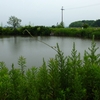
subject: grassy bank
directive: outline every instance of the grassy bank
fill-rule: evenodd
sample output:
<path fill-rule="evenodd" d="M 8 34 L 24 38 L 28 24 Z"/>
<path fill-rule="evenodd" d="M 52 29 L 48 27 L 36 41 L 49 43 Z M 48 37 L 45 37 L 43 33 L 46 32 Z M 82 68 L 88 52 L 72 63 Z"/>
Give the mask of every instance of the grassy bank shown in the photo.
<path fill-rule="evenodd" d="M 50 29 L 50 28 L 43 26 L 34 26 L 34 27 L 29 25 L 30 26 L 28 26 L 21 27 L 14 29 L 10 27 L 7 27 L 3 28 L 5 27 L 0 27 L 0 36 L 5 35 L 14 35 L 12 36 L 16 35 L 17 37 L 17 35 L 22 36 L 31 36 L 25 31 L 23 30 L 27 30 L 34 36 L 46 36 L 50 35 L 51 30 Z"/>
<path fill-rule="evenodd" d="M 54 28 L 42 26 L 23 26 L 25 27 L 21 27 L 16 29 L 15 30 L 9 27 L 3 28 L 4 27 L 0 27 L 0 36 L 7 35 L 11 35 L 15 36 L 13 35 L 25 36 L 29 36 L 28 32 L 24 31 L 26 29 L 34 36 L 48 36 L 52 35 L 57 36 L 64 36 L 73 37 L 88 38 L 92 39 L 93 35 L 95 35 L 95 39 L 100 39 L 100 28 L 83 28 L 85 29 L 79 28 Z"/>
<path fill-rule="evenodd" d="M 87 38 L 91 38 L 92 40 L 93 35 L 95 35 L 95 39 L 100 39 L 100 28 L 89 28 L 85 29 L 79 28 L 51 28 L 51 30 L 54 34 L 56 36 L 65 36 L 74 37 Z"/>
<path fill-rule="evenodd" d="M 97 54 L 96 52 L 98 48 L 97 48 L 95 43 L 93 40 L 89 49 L 89 52 L 85 51 L 84 50 L 84 55 L 82 59 L 81 59 L 80 55 L 75 48 L 75 43 L 73 43 L 73 48 L 71 52 L 71 56 L 64 56 L 64 53 L 61 51 L 60 50 L 58 45 L 58 43 L 56 48 L 53 49 L 56 50 L 57 54 L 56 53 L 55 58 L 51 58 L 47 63 L 43 60 L 43 64 L 40 68 L 34 67 L 31 68 L 27 70 L 25 70 L 26 64 L 26 60 L 23 56 L 19 57 L 18 62 L 18 66 L 20 66 L 16 69 L 14 68 L 14 64 L 12 64 L 12 68 L 10 71 L 7 67 L 4 62 L 0 62 L 0 100 L 100 100 L 100 54 Z"/>

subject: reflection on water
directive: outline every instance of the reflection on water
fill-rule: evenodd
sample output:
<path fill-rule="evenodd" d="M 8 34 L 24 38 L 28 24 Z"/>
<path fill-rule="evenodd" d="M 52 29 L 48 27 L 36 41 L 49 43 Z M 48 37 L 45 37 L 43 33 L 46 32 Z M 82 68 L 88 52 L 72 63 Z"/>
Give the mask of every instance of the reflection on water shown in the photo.
<path fill-rule="evenodd" d="M 60 49 L 64 52 L 65 56 L 67 56 L 71 54 L 71 51 L 73 46 L 73 42 L 75 42 L 77 51 L 81 53 L 82 57 L 84 53 L 84 50 L 88 50 L 88 47 L 92 46 L 91 45 L 91 40 L 85 39 L 74 38 L 64 37 L 53 37 L 55 36 L 47 37 L 43 37 L 37 36 L 39 37 L 33 37 L 35 38 L 29 37 L 12 37 L 0 38 L 0 61 L 4 61 L 9 68 L 11 68 L 12 63 L 14 63 L 16 68 L 17 67 L 18 67 L 17 61 L 20 56 L 24 56 L 25 57 L 27 62 L 27 66 L 30 67 L 34 66 L 38 67 L 42 65 L 43 58 L 44 58 L 46 62 L 47 61 L 52 57 L 54 57 L 56 53 L 53 49 L 42 43 L 37 40 L 43 41 L 48 44 L 52 46 L 56 46 L 57 42 L 59 45 Z M 100 41 L 96 41 L 98 47 L 100 47 Z M 100 51 L 100 50 L 98 50 L 98 54 Z"/>

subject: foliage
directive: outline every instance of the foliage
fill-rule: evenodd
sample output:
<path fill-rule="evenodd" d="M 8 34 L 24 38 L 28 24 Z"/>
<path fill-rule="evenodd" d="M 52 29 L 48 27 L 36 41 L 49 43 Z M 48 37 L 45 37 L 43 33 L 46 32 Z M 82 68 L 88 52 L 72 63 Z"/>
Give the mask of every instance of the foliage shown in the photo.
<path fill-rule="evenodd" d="M 55 27 L 59 28 L 64 28 L 64 22 L 62 22 Z"/>
<path fill-rule="evenodd" d="M 48 100 L 49 98 L 49 83 L 48 70 L 45 62 L 43 59 L 43 64 L 39 69 L 37 76 L 37 80 L 38 90 L 39 96 L 39 100 Z"/>
<path fill-rule="evenodd" d="M 100 39 L 100 28 L 92 28 L 90 27 L 86 24 L 84 24 L 84 28 L 64 28 L 54 27 L 54 28 L 42 26 L 29 26 L 31 25 L 20 27 L 21 28 L 17 28 L 13 30 L 13 28 L 9 27 L 0 27 L 0 35 L 2 36 L 6 36 L 4 35 L 9 36 L 9 35 L 16 36 L 30 36 L 31 33 L 32 37 L 33 36 L 48 36 L 52 35 L 57 36 L 63 36 L 74 37 L 87 38 L 91 38 L 92 40 L 93 35 L 95 35 L 95 39 Z M 24 30 L 28 30 L 30 33 L 30 34 L 28 32 Z"/>
<path fill-rule="evenodd" d="M 9 19 L 7 23 L 13 27 L 14 29 L 20 26 L 21 20 L 21 19 L 16 18 L 18 17 L 12 16 L 10 17 L 9 18 Z"/>
<path fill-rule="evenodd" d="M 38 71 L 36 67 L 33 67 L 29 69 L 26 71 L 26 76 L 27 90 L 27 100 L 39 100 L 39 93 L 38 89 L 39 91 L 38 87 L 37 78 Z"/>
<path fill-rule="evenodd" d="M 0 27 L 0 35 L 2 35 L 2 27 Z"/>
<path fill-rule="evenodd" d="M 92 26 L 95 27 L 100 27 L 100 19 L 99 19 L 95 21 Z"/>
<path fill-rule="evenodd" d="M 86 24 L 91 27 L 100 27 L 100 20 L 98 19 L 99 20 L 94 21 L 96 20 L 85 20 L 72 22 L 69 26 L 70 27 L 81 27 L 85 24 Z"/>
<path fill-rule="evenodd" d="M 12 27 L 0 27 L 0 35 L 7 35 L 5 36 L 9 35 L 13 35 L 13 36 L 17 35 L 18 37 L 18 35 L 23 36 L 29 36 L 29 34 L 24 30 L 26 29 L 34 36 L 49 36 L 51 32 L 51 29 L 49 27 L 41 26 L 33 26 L 27 25 L 29 26 L 25 26 L 13 29 Z"/>
<path fill-rule="evenodd" d="M 83 23 L 82 21 L 74 21 L 76 22 L 72 22 L 69 26 L 70 27 L 82 27 Z"/>
<path fill-rule="evenodd" d="M 18 64 L 21 68 L 21 73 L 24 74 L 24 68 L 26 67 L 25 63 L 26 65 L 26 58 L 25 58 L 22 56 L 20 56 L 18 60 Z"/>
<path fill-rule="evenodd" d="M 93 20 L 85 20 L 72 22 L 69 26 L 70 27 L 81 27 L 85 24 L 91 27 L 100 27 L 100 19 L 95 20 L 97 21 Z"/>
<path fill-rule="evenodd" d="M 53 34 L 53 35 L 58 36 L 63 36 L 76 37 L 87 38 L 91 38 L 92 40 L 93 35 L 95 35 L 95 39 L 100 39 L 100 28 L 91 28 L 86 25 L 86 27 L 89 27 L 87 28 L 51 28 L 51 30 Z"/>
<path fill-rule="evenodd" d="M 83 24 L 83 28 L 88 28 L 90 26 L 87 24 Z"/>

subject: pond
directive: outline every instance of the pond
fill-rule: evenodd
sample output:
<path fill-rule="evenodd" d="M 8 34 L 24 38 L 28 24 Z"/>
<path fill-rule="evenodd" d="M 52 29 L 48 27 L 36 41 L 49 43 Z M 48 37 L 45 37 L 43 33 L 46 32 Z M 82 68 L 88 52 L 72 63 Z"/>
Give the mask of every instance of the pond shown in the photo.
<path fill-rule="evenodd" d="M 65 57 L 66 56 L 70 55 L 73 47 L 73 42 L 75 42 L 77 52 L 80 52 L 82 57 L 84 54 L 84 50 L 87 50 L 88 52 L 88 47 L 91 47 L 91 40 L 87 39 L 74 38 L 70 37 L 62 37 L 50 36 L 46 37 L 48 36 L 28 37 L 21 37 L 17 36 L 19 37 L 6 37 L 0 38 L 0 63 L 1 61 L 5 62 L 6 66 L 9 68 L 11 68 L 12 63 L 14 63 L 15 67 L 19 67 L 17 63 L 18 63 L 18 60 L 20 56 L 24 56 L 22 57 L 26 58 L 26 64 L 28 68 L 32 67 L 33 66 L 39 67 L 41 66 L 43 62 L 43 57 L 44 59 L 47 63 L 50 58 L 54 58 L 57 53 L 57 52 L 48 46 L 41 42 L 38 41 L 42 41 L 51 46 L 55 47 L 58 42 L 60 48 L 64 53 Z M 98 48 L 99 47 L 100 47 L 100 41 L 95 41 Z M 100 49 L 98 49 L 97 52 L 98 53 L 100 53 Z"/>

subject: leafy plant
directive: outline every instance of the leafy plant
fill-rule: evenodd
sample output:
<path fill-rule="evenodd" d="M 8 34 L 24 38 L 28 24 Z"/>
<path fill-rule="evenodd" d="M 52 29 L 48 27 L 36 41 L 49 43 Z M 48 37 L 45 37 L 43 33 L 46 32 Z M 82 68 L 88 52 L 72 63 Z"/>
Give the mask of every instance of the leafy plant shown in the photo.
<path fill-rule="evenodd" d="M 18 64 L 21 68 L 22 75 L 23 73 L 24 75 L 24 69 L 26 66 L 26 58 L 25 58 L 22 56 L 20 56 L 18 60 Z"/>
<path fill-rule="evenodd" d="M 49 83 L 48 70 L 45 62 L 43 59 L 43 64 L 39 69 L 37 76 L 37 80 L 38 90 L 39 96 L 39 100 L 48 100 L 49 96 Z"/>

